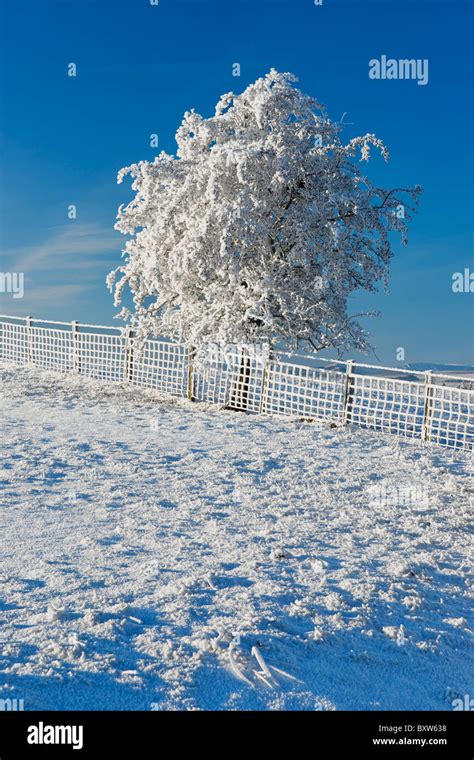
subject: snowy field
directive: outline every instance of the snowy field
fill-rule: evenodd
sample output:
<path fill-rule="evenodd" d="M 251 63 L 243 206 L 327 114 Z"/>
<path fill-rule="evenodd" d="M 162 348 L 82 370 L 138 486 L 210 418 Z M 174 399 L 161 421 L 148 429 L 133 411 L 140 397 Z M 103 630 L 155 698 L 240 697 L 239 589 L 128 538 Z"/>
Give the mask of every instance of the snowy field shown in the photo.
<path fill-rule="evenodd" d="M 474 693 L 472 657 L 469 653 L 469 518 L 473 497 L 473 466 L 468 456 L 373 433 L 276 418 L 253 417 L 180 401 L 160 401 L 155 394 L 2 364 L 2 483 L 0 596 L 0 698 L 24 699 L 25 709 L 452 709 L 452 699 Z"/>

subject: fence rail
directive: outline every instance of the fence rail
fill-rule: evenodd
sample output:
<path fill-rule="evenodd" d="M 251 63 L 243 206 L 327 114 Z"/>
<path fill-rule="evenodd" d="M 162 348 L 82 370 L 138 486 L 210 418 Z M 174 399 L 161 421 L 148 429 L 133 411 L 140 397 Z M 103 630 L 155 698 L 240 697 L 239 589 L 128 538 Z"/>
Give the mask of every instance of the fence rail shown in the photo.
<path fill-rule="evenodd" d="M 0 359 L 66 373 L 72 373 L 110 382 L 119 382 L 155 389 L 165 394 L 266 415 L 283 415 L 307 419 L 326 419 L 340 425 L 349 423 L 359 427 L 381 431 L 461 450 L 472 450 L 474 446 L 474 378 L 431 372 L 422 373 L 409 370 L 325 359 L 318 357 L 274 351 L 255 355 L 246 348 L 239 349 L 237 364 L 217 354 L 198 363 L 183 345 L 152 337 L 138 351 L 137 342 L 128 328 L 46 321 L 0 315 Z"/>

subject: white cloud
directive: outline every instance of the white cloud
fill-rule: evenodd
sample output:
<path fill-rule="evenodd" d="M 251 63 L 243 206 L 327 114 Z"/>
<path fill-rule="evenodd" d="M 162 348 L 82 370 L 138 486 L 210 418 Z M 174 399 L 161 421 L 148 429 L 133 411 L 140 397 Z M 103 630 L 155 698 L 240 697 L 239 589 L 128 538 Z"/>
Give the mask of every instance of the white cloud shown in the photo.
<path fill-rule="evenodd" d="M 3 261 L 3 269 L 5 269 L 5 260 L 9 261 L 8 269 L 12 271 L 24 272 L 26 276 L 36 273 L 51 274 L 57 279 L 62 271 L 68 271 L 68 277 L 73 269 L 102 268 L 104 263 L 104 257 L 109 256 L 118 260 L 120 255 L 122 237 L 111 228 L 104 228 L 96 224 L 82 224 L 72 221 L 68 224 L 53 228 L 49 237 L 39 245 L 32 245 L 5 251 L 2 257 Z"/>
<path fill-rule="evenodd" d="M 82 285 L 64 284 L 57 285 L 48 285 L 29 288 L 26 284 L 24 297 L 20 299 L 15 299 L 8 293 L 0 295 L 0 312 L 13 316 L 24 316 L 29 315 L 34 316 L 46 314 L 46 318 L 50 318 L 51 309 L 77 303 L 90 288 Z"/>

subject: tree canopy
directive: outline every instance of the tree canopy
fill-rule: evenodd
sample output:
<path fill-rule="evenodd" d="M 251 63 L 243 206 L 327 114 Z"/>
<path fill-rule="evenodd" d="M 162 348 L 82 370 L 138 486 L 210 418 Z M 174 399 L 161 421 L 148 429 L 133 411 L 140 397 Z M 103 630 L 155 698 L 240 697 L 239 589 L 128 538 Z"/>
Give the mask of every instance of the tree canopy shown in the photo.
<path fill-rule="evenodd" d="M 152 161 L 142 161 L 119 171 L 118 182 L 130 173 L 136 197 L 118 212 L 116 229 L 132 237 L 125 243 L 122 265 L 108 275 L 108 286 L 115 291 L 115 304 L 121 306 L 125 287 L 131 290 L 134 307 L 121 309 L 120 316 L 128 320 L 139 336 L 164 334 L 193 346 L 217 343 L 283 342 L 290 347 L 308 344 L 317 350 L 328 347 L 364 349 L 367 345 L 365 331 L 347 311 L 347 299 L 354 290 L 376 291 L 379 282 L 386 282 L 392 252 L 390 232 L 399 232 L 406 243 L 407 224 L 417 206 L 420 187 L 384 189 L 375 186 L 361 170 L 374 147 L 388 161 L 388 152 L 383 142 L 371 133 L 342 142 L 342 124 L 331 120 L 322 105 L 296 88 L 294 75 L 272 70 L 238 95 L 227 93 L 218 100 L 214 116 L 205 119 L 193 110 L 186 113 L 176 135 L 178 148 L 176 157 L 163 152 Z"/>

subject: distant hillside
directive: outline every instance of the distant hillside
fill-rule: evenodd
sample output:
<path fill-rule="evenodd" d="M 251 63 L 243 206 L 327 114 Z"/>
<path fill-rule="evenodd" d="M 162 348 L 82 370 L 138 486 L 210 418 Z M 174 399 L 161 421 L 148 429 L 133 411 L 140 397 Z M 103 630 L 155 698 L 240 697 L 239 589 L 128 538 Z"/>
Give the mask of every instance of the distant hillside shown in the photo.
<path fill-rule="evenodd" d="M 474 373 L 474 366 L 470 365 L 440 364 L 434 363 L 419 362 L 419 363 L 406 363 L 403 368 L 410 369 L 414 371 L 420 371 L 435 370 L 441 372 L 453 373 L 457 372 L 462 373 Z"/>

